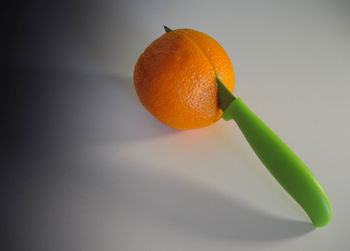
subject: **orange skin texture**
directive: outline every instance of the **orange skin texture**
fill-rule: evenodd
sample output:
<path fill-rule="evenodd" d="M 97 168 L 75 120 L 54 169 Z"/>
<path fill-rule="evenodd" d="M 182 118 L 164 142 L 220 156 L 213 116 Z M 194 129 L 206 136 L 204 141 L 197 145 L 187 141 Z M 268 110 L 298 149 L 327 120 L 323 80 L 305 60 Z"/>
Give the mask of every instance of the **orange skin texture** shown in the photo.
<path fill-rule="evenodd" d="M 189 29 L 179 29 L 164 34 L 149 45 L 141 55 L 136 64 L 134 71 L 134 81 L 135 89 L 140 100 L 144 107 L 159 120 L 165 124 L 175 129 L 184 130 L 195 129 L 211 125 L 221 118 L 222 112 L 218 105 L 218 99 L 217 86 L 215 75 L 219 77 L 230 91 L 233 92 L 234 86 L 234 73 L 232 64 L 224 49 L 211 37 L 203 33 Z"/>

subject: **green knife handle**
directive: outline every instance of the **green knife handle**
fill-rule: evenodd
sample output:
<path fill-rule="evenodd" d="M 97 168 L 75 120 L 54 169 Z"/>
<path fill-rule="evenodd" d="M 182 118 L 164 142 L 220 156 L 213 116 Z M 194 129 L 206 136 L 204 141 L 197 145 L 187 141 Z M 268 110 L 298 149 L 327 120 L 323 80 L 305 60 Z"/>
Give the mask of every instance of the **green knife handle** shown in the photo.
<path fill-rule="evenodd" d="M 222 118 L 228 120 L 233 119 L 237 124 L 254 151 L 265 166 L 273 176 L 292 197 L 296 200 L 309 216 L 314 226 L 319 227 L 327 225 L 330 221 L 332 217 L 332 210 L 330 202 L 325 192 L 318 181 L 312 173 L 307 167 L 287 145 L 263 122 L 250 110 L 240 98 L 236 98 L 227 108 Z"/>

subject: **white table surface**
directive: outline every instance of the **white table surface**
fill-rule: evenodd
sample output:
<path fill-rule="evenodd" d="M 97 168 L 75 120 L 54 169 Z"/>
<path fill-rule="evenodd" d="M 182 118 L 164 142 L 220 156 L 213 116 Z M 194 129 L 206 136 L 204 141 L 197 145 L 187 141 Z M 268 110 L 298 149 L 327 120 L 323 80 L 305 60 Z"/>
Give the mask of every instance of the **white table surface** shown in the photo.
<path fill-rule="evenodd" d="M 134 1 L 130 1 L 63 2 L 59 4 L 36 4 L 24 20 L 23 38 L 33 36 L 33 42 L 22 43 L 13 55 L 14 96 L 16 104 L 14 127 L 18 134 L 15 143 L 16 151 L 10 157 L 11 169 L 6 184 L 9 194 L 7 205 L 7 222 L 14 250 L 150 250 L 155 251 L 192 250 L 349 250 L 350 172 L 349 136 L 350 120 L 350 1 Z M 315 230 L 304 212 L 270 175 L 252 151 L 234 122 L 220 121 L 211 127 L 189 131 L 175 131 L 157 121 L 141 106 L 133 88 L 133 68 L 138 57 L 148 44 L 163 33 L 162 24 L 175 28 L 185 27 L 196 29 L 211 35 L 225 48 L 233 63 L 236 75 L 235 94 L 243 99 L 307 164 L 328 193 L 334 210 L 333 221 L 326 227 Z M 38 14 L 42 7 L 46 14 Z"/>

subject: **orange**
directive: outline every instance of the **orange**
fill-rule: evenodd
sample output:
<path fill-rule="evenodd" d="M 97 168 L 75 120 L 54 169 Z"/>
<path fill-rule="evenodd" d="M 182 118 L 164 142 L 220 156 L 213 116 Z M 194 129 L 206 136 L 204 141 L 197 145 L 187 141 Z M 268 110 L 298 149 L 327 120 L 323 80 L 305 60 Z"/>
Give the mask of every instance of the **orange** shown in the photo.
<path fill-rule="evenodd" d="M 141 55 L 136 64 L 134 71 L 134 85 L 139 98 L 144 107 L 159 120 L 165 124 L 175 129 L 183 130 L 200 128 L 211 125 L 221 118 L 222 112 L 218 105 L 218 96 L 215 75 L 219 77 L 230 91 L 233 92 L 234 84 L 234 73 L 232 64 L 228 56 L 219 43 L 209 36 L 203 33 L 189 29 L 178 29 L 164 34 L 149 45 Z"/>

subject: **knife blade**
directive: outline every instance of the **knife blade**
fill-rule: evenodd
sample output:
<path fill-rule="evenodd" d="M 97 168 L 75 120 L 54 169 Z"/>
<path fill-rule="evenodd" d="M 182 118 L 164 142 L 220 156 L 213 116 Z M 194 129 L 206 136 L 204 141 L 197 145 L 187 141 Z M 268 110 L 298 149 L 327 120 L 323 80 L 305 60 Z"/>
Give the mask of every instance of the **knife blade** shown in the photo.
<path fill-rule="evenodd" d="M 220 79 L 216 76 L 215 77 L 217 82 L 218 94 L 219 106 L 222 111 L 225 112 L 227 108 L 236 98 L 226 87 Z"/>

